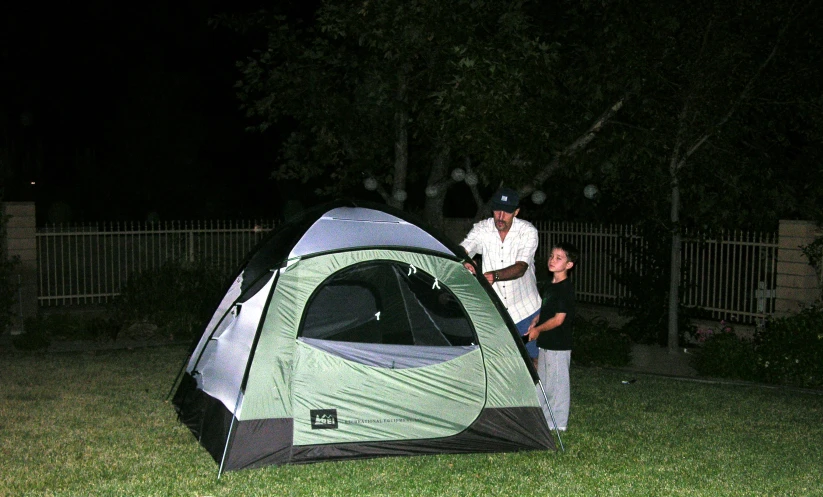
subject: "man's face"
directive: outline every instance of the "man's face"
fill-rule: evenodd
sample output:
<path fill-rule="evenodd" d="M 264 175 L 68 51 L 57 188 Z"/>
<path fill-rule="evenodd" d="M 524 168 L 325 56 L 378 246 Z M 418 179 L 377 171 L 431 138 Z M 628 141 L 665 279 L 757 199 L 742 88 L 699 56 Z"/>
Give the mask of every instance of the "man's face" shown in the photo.
<path fill-rule="evenodd" d="M 516 217 L 519 212 L 519 208 L 512 213 L 508 213 L 501 210 L 497 210 L 493 211 L 493 216 L 495 224 L 496 229 L 500 232 L 507 232 L 511 228 L 513 221 L 514 217 Z"/>

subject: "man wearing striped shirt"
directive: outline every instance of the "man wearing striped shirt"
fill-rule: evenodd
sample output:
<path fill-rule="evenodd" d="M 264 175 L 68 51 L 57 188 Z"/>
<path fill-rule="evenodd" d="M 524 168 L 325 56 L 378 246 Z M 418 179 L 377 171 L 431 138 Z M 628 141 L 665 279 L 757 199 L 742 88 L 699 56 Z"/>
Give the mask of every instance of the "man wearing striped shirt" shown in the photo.
<path fill-rule="evenodd" d="M 503 187 L 496 192 L 491 202 L 493 216 L 475 224 L 461 244 L 471 258 L 478 254 L 482 254 L 482 268 L 483 274 L 492 286 L 511 316 L 521 335 L 526 334 L 531 323 L 540 312 L 541 300 L 536 284 L 534 257 L 538 244 L 538 231 L 532 224 L 516 217 L 519 213 L 519 194 L 515 190 Z M 526 347 L 532 360 L 536 360 L 538 353 L 536 342 L 532 341 Z M 474 274 L 474 266 L 468 262 L 464 265 Z"/>

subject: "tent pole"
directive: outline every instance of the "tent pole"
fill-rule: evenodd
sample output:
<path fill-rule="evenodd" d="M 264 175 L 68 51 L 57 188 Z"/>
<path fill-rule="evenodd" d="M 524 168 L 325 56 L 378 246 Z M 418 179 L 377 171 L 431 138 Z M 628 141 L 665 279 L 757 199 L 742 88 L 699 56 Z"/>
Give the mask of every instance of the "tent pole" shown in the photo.
<path fill-rule="evenodd" d="M 539 386 L 541 391 L 553 425 L 554 425 L 554 430 L 560 444 L 561 451 L 566 452 L 563 444 L 562 439 L 553 415 L 553 412 L 550 405 L 545 391 L 542 384 L 542 381 L 538 379 L 537 383 Z"/>
<path fill-rule="evenodd" d="M 170 399 L 175 387 L 183 374 L 187 365 L 191 361 L 198 346 L 202 338 L 201 339 L 193 343 L 193 346 L 183 363 L 165 399 L 166 402 Z M 211 331 L 207 343 L 215 338 L 213 337 L 223 320 L 228 315 L 230 311 L 238 302 L 235 300 Z M 200 355 L 194 365 L 195 370 L 205 349 L 205 345 L 200 354 Z"/>
<path fill-rule="evenodd" d="M 232 418 L 227 436 L 227 437 L 220 463 L 217 478 L 219 480 L 222 474 L 233 430 L 234 425 L 237 418 L 237 410 L 241 400 L 242 394 L 242 389 L 238 394 L 234 409 L 232 413 Z"/>
<path fill-rule="evenodd" d="M 277 284 L 280 274 L 280 269 L 275 269 L 273 276 L 274 280 L 267 296 L 265 304 L 261 313 L 261 317 L 257 327 L 247 360 L 243 376 L 234 409 L 232 413 L 232 421 L 231 421 L 218 473 L 218 481 L 222 474 L 225 461 L 235 422 L 237 418 L 237 413 L 241 399 L 245 390 L 250 370 L 254 352 L 257 346 L 263 327 L 264 316 L 266 316 L 274 290 Z"/>

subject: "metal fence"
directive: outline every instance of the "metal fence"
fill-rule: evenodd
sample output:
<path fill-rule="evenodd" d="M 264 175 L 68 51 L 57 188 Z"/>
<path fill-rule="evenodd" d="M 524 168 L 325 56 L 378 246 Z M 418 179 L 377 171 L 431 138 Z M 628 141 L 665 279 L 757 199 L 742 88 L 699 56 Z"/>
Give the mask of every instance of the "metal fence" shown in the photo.
<path fill-rule="evenodd" d="M 38 264 L 38 300 L 41 306 L 104 303 L 117 296 L 130 275 L 151 269 L 156 269 L 171 261 L 207 264 L 227 274 L 233 271 L 256 244 L 274 225 L 275 221 L 203 221 L 205 222 L 111 223 L 82 226 L 56 225 L 38 229 L 36 236 Z"/>
<path fill-rule="evenodd" d="M 722 233 L 719 238 L 707 238 L 696 232 L 686 232 L 683 237 L 682 254 L 683 291 L 681 297 L 681 304 L 700 310 L 706 317 L 754 325 L 774 311 L 777 269 L 777 233 Z M 579 301 L 598 304 L 615 305 L 630 296 L 630 288 L 620 283 L 620 277 L 630 270 L 639 276 L 652 269 L 644 267 L 646 243 L 635 227 L 627 225 L 601 225 L 581 223 L 535 222 L 540 238 L 538 257 L 539 264 L 545 264 L 552 244 L 562 240 L 570 241 L 580 249 L 583 261 L 575 271 L 576 293 Z"/>
<path fill-rule="evenodd" d="M 206 222 L 119 223 L 77 227 L 55 226 L 38 229 L 37 236 L 39 302 L 41 306 L 103 303 L 118 295 L 130 274 L 160 267 L 170 261 L 203 262 L 228 273 L 234 270 L 265 233 L 274 227 L 275 221 L 210 221 Z M 684 233 L 682 258 L 684 292 L 681 296 L 681 303 L 701 310 L 713 319 L 725 319 L 743 323 L 754 323 L 774 312 L 777 257 L 777 234 L 733 232 L 716 239 L 707 239 L 699 233 Z M 620 282 L 620 275 L 642 275 L 651 268 L 644 267 L 645 241 L 635 227 L 627 225 L 606 225 L 537 221 L 536 225 L 540 236 L 537 264 L 545 265 L 552 244 L 562 240 L 570 241 L 580 249 L 584 259 L 575 271 L 577 297 L 581 302 L 615 305 L 630 296 L 630 289 Z"/>
<path fill-rule="evenodd" d="M 774 312 L 776 299 L 775 292 L 777 277 L 777 233 L 726 232 L 717 238 L 705 239 L 698 233 L 684 233 L 683 270 L 684 291 L 680 301 L 685 305 L 703 310 L 713 318 L 745 323 L 755 323 Z"/>
<path fill-rule="evenodd" d="M 639 256 L 632 248 L 643 241 L 633 226 L 625 225 L 603 225 L 584 223 L 547 222 L 535 222 L 539 235 L 539 243 L 536 263 L 545 265 L 553 244 L 564 240 L 575 245 L 580 251 L 583 259 L 574 270 L 574 278 L 577 296 L 580 301 L 599 304 L 614 305 L 629 296 L 629 289 L 618 282 L 618 276 L 624 272 L 622 261 L 631 261 Z M 633 265 L 638 273 L 642 273 L 643 268 L 638 259 Z"/>

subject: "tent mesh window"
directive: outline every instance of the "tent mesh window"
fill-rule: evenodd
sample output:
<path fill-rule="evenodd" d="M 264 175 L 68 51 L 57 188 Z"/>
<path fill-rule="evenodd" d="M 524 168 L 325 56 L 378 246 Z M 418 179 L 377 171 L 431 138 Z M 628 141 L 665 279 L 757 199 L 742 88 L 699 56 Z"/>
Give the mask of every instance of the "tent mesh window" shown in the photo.
<path fill-rule="evenodd" d="M 306 338 L 362 343 L 433 346 L 463 346 L 476 344 L 475 332 L 465 311 L 456 296 L 432 275 L 407 264 L 390 261 L 370 261 L 348 267 L 327 278 L 317 289 L 310 299 L 306 308 L 300 335 Z"/>

